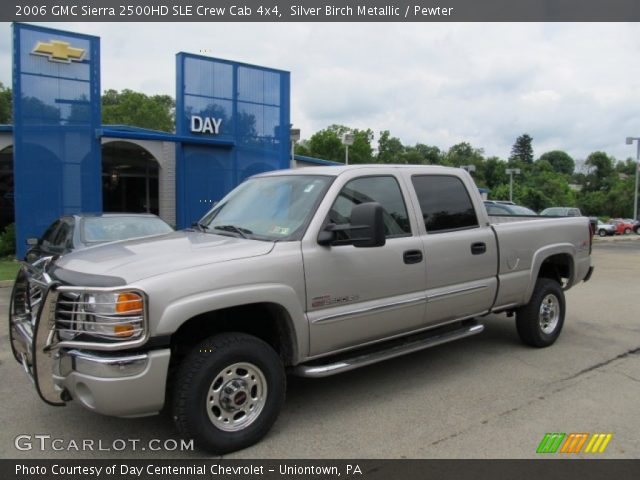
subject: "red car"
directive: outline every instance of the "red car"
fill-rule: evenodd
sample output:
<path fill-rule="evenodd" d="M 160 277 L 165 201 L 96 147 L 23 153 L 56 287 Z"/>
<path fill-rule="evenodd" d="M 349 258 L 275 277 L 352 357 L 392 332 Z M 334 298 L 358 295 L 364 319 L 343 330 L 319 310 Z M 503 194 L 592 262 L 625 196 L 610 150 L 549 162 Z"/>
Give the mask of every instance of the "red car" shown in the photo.
<path fill-rule="evenodd" d="M 622 219 L 614 219 L 609 222 L 616 226 L 616 234 L 630 234 L 634 229 L 635 225 L 626 221 Z"/>

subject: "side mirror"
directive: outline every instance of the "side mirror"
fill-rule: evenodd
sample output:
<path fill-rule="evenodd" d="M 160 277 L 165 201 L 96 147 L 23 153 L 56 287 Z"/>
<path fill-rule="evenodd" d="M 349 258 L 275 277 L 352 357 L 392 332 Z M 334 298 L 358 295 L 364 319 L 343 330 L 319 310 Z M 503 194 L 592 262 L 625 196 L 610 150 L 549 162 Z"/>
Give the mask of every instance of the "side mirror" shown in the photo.
<path fill-rule="evenodd" d="M 36 246 L 40 243 L 39 242 L 38 238 L 29 238 L 26 240 L 26 244 L 29 246 Z"/>
<path fill-rule="evenodd" d="M 351 223 L 342 225 L 329 224 L 318 236 L 318 244 L 326 246 L 351 244 L 355 247 L 360 248 L 367 248 L 384 246 L 386 242 L 383 218 L 383 208 L 378 202 L 369 202 L 356 205 L 351 212 Z M 349 238 L 342 240 L 336 238 L 336 233 L 340 231 L 349 232 Z"/>
<path fill-rule="evenodd" d="M 352 240 L 354 247 L 364 248 L 384 246 L 386 242 L 383 218 L 383 208 L 378 202 L 370 202 L 357 205 L 352 210 L 351 214 Z"/>

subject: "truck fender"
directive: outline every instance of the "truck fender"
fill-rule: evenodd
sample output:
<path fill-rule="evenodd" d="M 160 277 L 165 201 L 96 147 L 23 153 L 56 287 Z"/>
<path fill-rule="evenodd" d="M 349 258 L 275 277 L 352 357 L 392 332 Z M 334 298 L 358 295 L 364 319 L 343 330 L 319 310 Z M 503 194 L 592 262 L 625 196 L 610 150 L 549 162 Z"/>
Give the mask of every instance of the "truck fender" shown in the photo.
<path fill-rule="evenodd" d="M 169 304 L 164 310 L 157 326 L 156 335 L 170 335 L 176 332 L 183 323 L 195 316 L 222 309 L 258 303 L 268 303 L 280 305 L 288 314 L 290 323 L 289 327 L 293 337 L 294 364 L 298 362 L 301 356 L 308 356 L 309 346 L 309 329 L 306 315 L 295 291 L 289 286 L 278 284 L 255 284 L 237 286 L 218 290 L 203 292 L 181 298 Z"/>
<path fill-rule="evenodd" d="M 529 303 L 535 287 L 540 271 L 542 265 L 545 260 L 552 256 L 560 254 L 567 254 L 571 259 L 570 270 L 569 287 L 573 282 L 574 270 L 574 261 L 576 254 L 576 250 L 574 245 L 569 243 L 564 243 L 546 246 L 536 251 L 533 256 L 530 272 L 530 277 L 527 289 L 523 300 L 523 304 Z"/>

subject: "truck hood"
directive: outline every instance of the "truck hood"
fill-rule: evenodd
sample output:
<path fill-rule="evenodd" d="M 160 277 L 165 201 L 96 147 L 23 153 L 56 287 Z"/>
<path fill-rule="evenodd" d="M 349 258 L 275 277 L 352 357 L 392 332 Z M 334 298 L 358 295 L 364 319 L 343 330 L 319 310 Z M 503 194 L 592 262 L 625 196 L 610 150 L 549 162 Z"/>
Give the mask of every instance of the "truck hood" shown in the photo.
<path fill-rule="evenodd" d="M 213 234 L 195 231 L 185 230 L 164 235 L 110 243 L 76 251 L 62 257 L 56 261 L 55 268 L 91 276 L 97 275 L 123 278 L 127 284 L 141 279 L 169 272 L 192 267 L 264 255 L 268 254 L 275 247 L 273 242 L 261 241 Z"/>

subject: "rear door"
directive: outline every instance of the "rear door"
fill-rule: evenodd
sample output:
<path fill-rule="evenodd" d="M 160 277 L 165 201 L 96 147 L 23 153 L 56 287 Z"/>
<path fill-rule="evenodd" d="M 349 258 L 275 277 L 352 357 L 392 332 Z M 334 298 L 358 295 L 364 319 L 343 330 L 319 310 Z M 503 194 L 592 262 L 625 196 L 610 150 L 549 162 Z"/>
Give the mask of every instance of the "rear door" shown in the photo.
<path fill-rule="evenodd" d="M 457 319 L 473 317 L 487 312 L 493 304 L 497 290 L 498 251 L 493 229 L 487 225 L 481 225 L 466 186 L 460 178 L 454 175 L 417 174 L 410 177 L 417 196 L 422 221 L 427 287 L 426 325 L 434 325 Z"/>
<path fill-rule="evenodd" d="M 310 323 L 310 355 L 318 355 L 385 338 L 418 328 L 424 320 L 426 281 L 421 238 L 415 232 L 418 227 L 414 217 L 410 216 L 407 204 L 407 189 L 396 175 L 362 175 L 348 174 L 356 178 L 339 179 L 341 186 L 331 199 L 331 207 L 323 223 L 345 224 L 350 222 L 351 209 L 357 204 L 375 201 L 383 206 L 386 237 L 386 243 L 383 247 L 357 248 L 352 245 L 322 246 L 317 244 L 317 230 L 302 242 L 304 262 L 308 316 Z"/>

